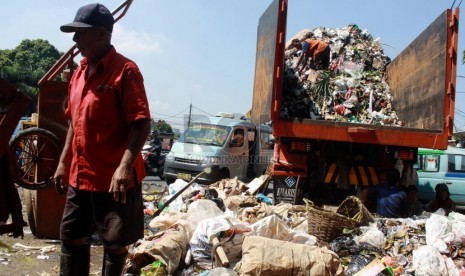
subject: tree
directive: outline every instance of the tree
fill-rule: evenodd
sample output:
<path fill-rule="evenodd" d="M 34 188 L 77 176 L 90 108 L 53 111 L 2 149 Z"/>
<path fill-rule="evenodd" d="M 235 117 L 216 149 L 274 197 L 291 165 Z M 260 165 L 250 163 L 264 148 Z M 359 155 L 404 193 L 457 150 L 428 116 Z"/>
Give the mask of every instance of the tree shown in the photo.
<path fill-rule="evenodd" d="M 60 52 L 46 40 L 40 39 L 31 40 L 25 39 L 14 49 L 10 49 L 0 50 L 0 77 L 8 81 L 19 89 L 27 94 L 32 100 L 26 112 L 26 116 L 36 111 L 38 88 L 38 82 L 63 54 Z"/>
<path fill-rule="evenodd" d="M 163 120 L 159 120 L 156 122 L 152 120 L 152 129 L 155 129 L 159 131 L 157 132 L 171 133 L 173 132 L 172 129 L 171 125 L 167 123 L 167 122 Z"/>

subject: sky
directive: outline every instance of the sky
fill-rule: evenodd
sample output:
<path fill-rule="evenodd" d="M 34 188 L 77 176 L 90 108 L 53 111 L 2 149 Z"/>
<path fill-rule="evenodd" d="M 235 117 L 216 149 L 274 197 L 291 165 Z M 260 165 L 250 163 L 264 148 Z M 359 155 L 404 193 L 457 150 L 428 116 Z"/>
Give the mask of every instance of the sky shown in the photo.
<path fill-rule="evenodd" d="M 142 72 L 153 118 L 166 120 L 175 128 L 183 130 L 192 104 L 192 114 L 215 115 L 219 112 L 247 113 L 251 109 L 258 21 L 272 0 L 134 0 L 126 15 L 114 27 L 113 44 L 118 51 L 136 62 Z M 462 1 L 404 0 L 376 1 L 372 0 L 340 0 L 326 1 L 304 0 L 288 0 L 287 40 L 303 28 L 311 29 L 318 27 L 341 28 L 353 23 L 366 30 L 375 38 L 379 38 L 384 45 L 385 54 L 393 59 L 433 21 L 443 12 L 452 6 L 457 7 Z M 67 1 L 51 0 L 15 0 L 2 3 L 2 15 L 0 19 L 0 49 L 13 49 L 24 39 L 46 39 L 62 53 L 73 47 L 72 34 L 60 33 L 59 26 L 73 21 L 77 8 L 92 2 L 80 0 Z M 465 131 L 465 78 L 457 77 L 455 124 L 456 131 Z M 465 30 L 459 28 L 459 52 L 457 76 L 465 76 L 465 66 L 461 62 L 464 49 Z M 124 1 L 100 0 L 111 12 Z M 80 61 L 80 54 L 74 61 Z"/>

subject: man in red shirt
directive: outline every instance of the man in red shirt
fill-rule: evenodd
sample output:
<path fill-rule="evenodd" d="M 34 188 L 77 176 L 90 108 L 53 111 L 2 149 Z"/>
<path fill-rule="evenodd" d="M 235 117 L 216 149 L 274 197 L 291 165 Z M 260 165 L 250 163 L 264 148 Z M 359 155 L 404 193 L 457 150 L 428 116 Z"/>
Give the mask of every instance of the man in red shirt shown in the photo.
<path fill-rule="evenodd" d="M 293 47 L 303 51 L 302 52 L 297 61 L 295 68 L 298 69 L 300 65 L 302 65 L 300 70 L 298 70 L 300 75 L 306 68 L 309 58 L 311 59 L 309 66 L 310 69 L 328 69 L 330 60 L 330 48 L 329 44 L 323 41 L 310 38 L 306 38 L 302 43 L 299 39 L 293 39 L 290 47 Z"/>
<path fill-rule="evenodd" d="M 80 8 L 77 12 L 74 22 L 61 26 L 62 32 L 75 32 L 73 39 L 83 58 L 71 79 L 68 94 L 68 105 L 65 113 L 71 119 L 65 143 L 54 178 L 58 191 L 63 193 L 67 189 L 67 198 L 61 225 L 60 237 L 62 241 L 62 250 L 60 262 L 61 275 L 89 275 L 90 248 L 89 237 L 97 230 L 105 249 L 102 275 L 121 275 L 127 255 L 127 246 L 143 237 L 143 204 L 141 190 L 141 181 L 146 176 L 140 152 L 150 131 L 150 114 L 142 75 L 135 63 L 118 53 L 110 42 L 114 21 L 113 16 L 106 7 L 100 4 L 90 4 Z"/>

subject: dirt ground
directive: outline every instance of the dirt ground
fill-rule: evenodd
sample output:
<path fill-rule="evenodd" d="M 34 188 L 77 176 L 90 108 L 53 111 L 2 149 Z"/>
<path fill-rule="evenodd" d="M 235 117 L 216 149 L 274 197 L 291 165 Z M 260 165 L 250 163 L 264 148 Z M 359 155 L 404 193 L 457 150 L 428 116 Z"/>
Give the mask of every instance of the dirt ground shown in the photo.
<path fill-rule="evenodd" d="M 15 238 L 9 234 L 0 235 L 0 276 L 34 276 L 38 275 L 43 276 L 59 275 L 60 245 L 60 240 L 37 239 L 32 233 L 29 227 L 24 228 L 24 238 L 19 237 Z M 91 260 L 90 275 L 101 275 L 102 260 L 103 252 L 103 247 L 97 243 L 94 243 L 91 248 Z M 26 208 L 23 203 L 23 219 L 27 222 Z M 20 198 L 23 199 L 21 190 L 19 189 Z"/>
<path fill-rule="evenodd" d="M 24 239 L 18 238 L 13 238 L 12 236 L 4 235 L 0 236 L 0 241 L 12 247 L 10 251 L 5 247 L 0 248 L 0 276 L 14 276 L 18 275 L 25 276 L 41 275 L 39 276 L 59 275 L 60 242 L 56 240 L 52 240 L 38 239 L 33 236 L 28 227 L 24 227 L 25 232 Z M 91 250 L 91 262 L 90 275 L 101 275 L 103 247 L 99 245 L 92 245 Z"/>
<path fill-rule="evenodd" d="M 38 275 L 43 276 L 59 275 L 60 251 L 60 240 L 39 239 L 35 237 L 28 226 L 24 228 L 24 238 L 14 238 L 10 235 L 0 235 L 0 276 L 34 276 Z M 90 275 L 101 275 L 101 271 L 103 258 L 103 247 L 97 241 L 92 244 L 91 250 Z M 166 183 L 154 177 L 148 177 L 143 181 L 145 190 L 150 192 L 157 186 L 165 187 Z M 27 213 L 22 188 L 17 188 L 22 202 L 23 219 L 27 222 Z M 10 247 L 9 249 L 2 245 Z"/>

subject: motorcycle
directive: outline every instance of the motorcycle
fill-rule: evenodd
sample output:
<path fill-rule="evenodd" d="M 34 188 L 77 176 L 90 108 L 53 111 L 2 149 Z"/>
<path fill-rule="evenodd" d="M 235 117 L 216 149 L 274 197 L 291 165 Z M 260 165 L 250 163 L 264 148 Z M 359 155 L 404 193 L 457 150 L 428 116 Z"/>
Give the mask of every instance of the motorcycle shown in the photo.
<path fill-rule="evenodd" d="M 141 152 L 147 177 L 148 176 L 158 176 L 161 180 L 165 180 L 165 177 L 163 175 L 165 159 L 166 154 L 165 153 L 161 153 L 159 158 L 157 158 L 157 153 L 153 150 L 153 146 L 148 145 L 144 145 L 142 150 Z"/>

